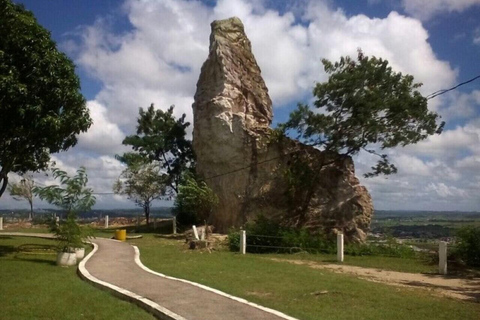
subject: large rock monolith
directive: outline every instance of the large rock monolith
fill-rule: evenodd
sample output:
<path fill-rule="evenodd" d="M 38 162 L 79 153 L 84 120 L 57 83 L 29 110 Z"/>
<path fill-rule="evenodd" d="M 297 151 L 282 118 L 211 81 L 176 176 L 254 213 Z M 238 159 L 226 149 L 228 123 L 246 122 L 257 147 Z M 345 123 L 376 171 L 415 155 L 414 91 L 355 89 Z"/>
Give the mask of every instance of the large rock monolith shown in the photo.
<path fill-rule="evenodd" d="M 321 151 L 277 134 L 270 126 L 272 121 L 272 103 L 260 70 L 253 55 L 250 42 L 246 36 L 242 22 L 235 17 L 226 20 L 214 21 L 211 25 L 210 48 L 209 55 L 202 67 L 193 104 L 194 120 L 193 145 L 197 160 L 197 171 L 219 197 L 219 204 L 212 214 L 210 221 L 219 232 L 227 232 L 230 227 L 239 227 L 260 215 L 289 226 L 304 227 L 314 232 L 324 232 L 328 234 L 343 232 L 348 241 L 364 241 L 374 209 L 370 195 L 355 176 L 353 161 L 350 157 Z"/>

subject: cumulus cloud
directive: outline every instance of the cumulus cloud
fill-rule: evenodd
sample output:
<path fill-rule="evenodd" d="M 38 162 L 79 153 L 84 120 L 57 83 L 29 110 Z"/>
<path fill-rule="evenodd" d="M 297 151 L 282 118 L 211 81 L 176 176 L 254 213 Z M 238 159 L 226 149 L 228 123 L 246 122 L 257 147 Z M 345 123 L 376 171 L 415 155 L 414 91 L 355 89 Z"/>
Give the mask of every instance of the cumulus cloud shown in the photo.
<path fill-rule="evenodd" d="M 120 129 L 116 123 L 111 122 L 108 118 L 106 107 L 95 101 L 89 101 L 87 104 L 93 123 L 87 132 L 79 135 L 79 139 L 78 148 L 81 149 L 90 151 L 100 155 L 109 154 L 114 155 L 118 153 L 122 153 L 127 150 L 122 144 L 123 139 L 125 138 L 125 134 Z"/>
<path fill-rule="evenodd" d="M 428 20 L 437 15 L 443 13 L 462 12 L 471 7 L 480 4 L 480 0 L 414 0 L 403 0 L 402 4 L 406 12 L 422 20 Z"/>

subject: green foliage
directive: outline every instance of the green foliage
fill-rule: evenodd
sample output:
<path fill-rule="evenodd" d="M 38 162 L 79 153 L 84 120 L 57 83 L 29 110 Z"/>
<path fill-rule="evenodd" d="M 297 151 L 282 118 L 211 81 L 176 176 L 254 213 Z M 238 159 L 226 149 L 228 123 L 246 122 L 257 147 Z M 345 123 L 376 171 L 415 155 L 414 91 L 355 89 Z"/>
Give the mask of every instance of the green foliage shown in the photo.
<path fill-rule="evenodd" d="M 168 175 L 161 172 L 161 169 L 157 163 L 144 163 L 143 161 L 135 162 L 129 161 L 128 166 L 121 174 L 119 179 L 114 184 L 113 189 L 116 194 L 125 195 L 138 206 L 144 209 L 145 217 L 146 215 L 147 225 L 149 222 L 151 205 L 153 201 L 160 198 L 165 195 L 166 189 L 168 182 Z"/>
<path fill-rule="evenodd" d="M 269 220 L 262 215 L 259 215 L 254 222 L 247 223 L 245 227 L 247 235 L 247 252 L 254 253 L 292 253 L 301 251 L 329 253 L 333 252 L 334 248 L 334 243 L 323 234 L 320 233 L 315 235 L 310 233 L 306 230 L 301 228 L 299 229 L 281 226 L 279 223 Z M 239 250 L 239 241 L 240 237 L 238 231 L 231 229 L 228 238 L 229 247 L 233 251 Z"/>
<path fill-rule="evenodd" d="M 75 176 L 71 177 L 64 171 L 57 168 L 52 169 L 54 179 L 60 180 L 60 185 L 55 185 L 44 187 L 34 187 L 34 193 L 47 202 L 63 209 L 67 211 L 67 217 L 65 221 L 60 221 L 58 225 L 53 219 L 50 223 L 50 231 L 54 233 L 59 243 L 60 249 L 67 253 L 72 248 L 78 248 L 82 246 L 82 242 L 92 233 L 86 229 L 82 229 L 76 221 L 78 212 L 89 210 L 95 203 L 96 199 L 93 195 L 93 190 L 86 187 L 88 180 L 85 167 L 81 167 L 77 171 Z"/>
<path fill-rule="evenodd" d="M 191 174 L 186 174 L 183 179 L 179 187 L 179 192 L 175 201 L 175 205 L 173 212 L 177 217 L 177 221 L 182 225 L 188 225 L 202 223 L 206 220 L 208 222 L 212 211 L 218 204 L 218 198 L 212 190 L 207 185 L 204 181 L 199 181 Z"/>
<path fill-rule="evenodd" d="M 462 228 L 457 231 L 457 241 L 456 248 L 454 252 L 455 255 L 468 265 L 474 267 L 480 267 L 480 227 L 474 227 L 468 226 Z"/>
<path fill-rule="evenodd" d="M 95 203 L 96 199 L 91 188 L 87 188 L 88 178 L 85 167 L 81 167 L 77 171 L 75 176 L 71 177 L 64 171 L 57 168 L 52 169 L 53 178 L 60 180 L 60 185 L 55 185 L 44 187 L 34 187 L 34 193 L 38 196 L 49 203 L 65 210 L 69 213 L 72 212 L 76 213 L 89 210 Z"/>
<path fill-rule="evenodd" d="M 396 239 L 392 237 L 388 237 L 386 243 L 364 244 L 347 244 L 344 249 L 344 253 L 347 255 L 356 256 L 383 256 L 387 257 L 408 258 L 414 258 L 416 255 L 415 251 L 410 247 L 406 245 L 400 244 Z"/>
<path fill-rule="evenodd" d="M 140 108 L 137 129 L 137 134 L 128 136 L 124 139 L 123 144 L 131 146 L 134 152 L 126 153 L 122 156 L 117 158 L 126 163 L 137 161 L 139 157 L 145 160 L 158 162 L 168 175 L 167 184 L 174 192 L 178 194 L 181 177 L 184 171 L 193 167 L 194 161 L 194 157 L 191 142 L 186 139 L 186 128 L 191 124 L 185 121 L 185 113 L 179 119 L 175 119 L 173 114 L 174 106 L 172 106 L 166 111 L 154 109 L 153 103 L 147 110 Z"/>
<path fill-rule="evenodd" d="M 68 149 L 77 143 L 76 135 L 87 130 L 92 124 L 85 101 L 81 93 L 79 80 L 75 73 L 75 67 L 65 54 L 58 50 L 48 31 L 39 25 L 32 13 L 8 0 L 0 0 L 0 168 L 0 198 L 7 187 L 9 172 L 21 173 L 47 169 L 51 154 Z"/>
<path fill-rule="evenodd" d="M 57 224 L 55 220 L 50 220 L 49 231 L 54 234 L 58 242 L 58 246 L 61 251 L 66 252 L 74 252 L 75 248 L 79 248 L 83 247 L 83 243 L 89 238 L 87 237 L 93 236 L 93 230 L 88 227 L 81 227 L 76 221 L 76 216 L 74 212 L 68 212 L 66 220 L 62 220 Z"/>
<path fill-rule="evenodd" d="M 298 229 L 289 227 L 285 227 L 260 215 L 253 223 L 248 223 L 245 228 L 247 235 L 247 252 L 254 253 L 293 253 L 300 252 L 336 254 L 336 246 L 335 239 L 328 237 L 322 233 L 314 234 L 303 228 Z M 393 237 L 389 237 L 386 243 L 366 244 L 346 244 L 344 248 L 344 254 L 354 256 L 381 256 L 390 257 L 411 258 L 415 257 L 415 253 L 413 249 L 408 246 L 398 243 Z M 240 232 L 232 229 L 229 233 L 228 238 L 229 247 L 231 251 L 239 251 Z"/>
<path fill-rule="evenodd" d="M 33 219 L 33 200 L 34 196 L 33 192 L 34 188 L 34 182 L 32 176 L 24 176 L 22 180 L 18 183 L 13 183 L 9 184 L 8 190 L 10 194 L 15 200 L 19 201 L 24 200 L 28 201 L 30 207 L 29 220 Z"/>
<path fill-rule="evenodd" d="M 314 105 L 320 112 L 310 110 L 308 105 L 299 104 L 297 109 L 291 113 L 289 120 L 279 128 L 285 132 L 295 131 L 298 138 L 303 140 L 308 144 L 320 147 L 326 150 L 353 156 L 363 150 L 380 156 L 380 160 L 366 176 L 370 177 L 382 174 L 392 174 L 397 172 L 396 167 L 389 162 L 388 154 L 379 154 L 368 146 L 378 146 L 381 150 L 416 143 L 435 133 L 441 133 L 444 123 L 437 125 L 438 115 L 427 110 L 427 99 L 416 90 L 422 85 L 415 82 L 412 76 L 394 72 L 386 60 L 374 57 L 368 58 L 360 50 L 356 61 L 348 57 L 341 57 L 340 61 L 333 63 L 327 60 L 322 60 L 325 71 L 329 76 L 328 82 L 316 84 L 313 93 L 316 98 Z"/>

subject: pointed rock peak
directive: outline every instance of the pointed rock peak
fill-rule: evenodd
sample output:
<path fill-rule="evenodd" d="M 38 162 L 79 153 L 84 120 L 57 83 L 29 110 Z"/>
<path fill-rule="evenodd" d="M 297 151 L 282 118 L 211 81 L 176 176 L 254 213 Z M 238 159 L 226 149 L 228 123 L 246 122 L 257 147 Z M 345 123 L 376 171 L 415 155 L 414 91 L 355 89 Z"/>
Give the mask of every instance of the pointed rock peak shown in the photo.
<path fill-rule="evenodd" d="M 209 57 L 202 67 L 195 96 L 194 113 L 203 112 L 202 110 L 208 106 L 213 99 L 217 101 L 216 106 L 222 106 L 222 108 L 209 109 L 210 116 L 217 116 L 221 113 L 228 113 L 227 117 L 238 116 L 245 119 L 245 128 L 269 127 L 273 117 L 271 100 L 268 94 L 268 90 L 261 75 L 261 71 L 252 52 L 251 44 L 245 33 L 243 24 L 239 18 L 233 17 L 228 19 L 213 21 L 211 25 L 212 31 L 210 38 L 210 48 Z"/>
<path fill-rule="evenodd" d="M 244 26 L 241 20 L 237 17 L 232 17 L 227 19 L 221 20 L 216 20 L 211 23 L 212 34 L 224 33 L 229 32 L 239 32 L 244 34 Z"/>

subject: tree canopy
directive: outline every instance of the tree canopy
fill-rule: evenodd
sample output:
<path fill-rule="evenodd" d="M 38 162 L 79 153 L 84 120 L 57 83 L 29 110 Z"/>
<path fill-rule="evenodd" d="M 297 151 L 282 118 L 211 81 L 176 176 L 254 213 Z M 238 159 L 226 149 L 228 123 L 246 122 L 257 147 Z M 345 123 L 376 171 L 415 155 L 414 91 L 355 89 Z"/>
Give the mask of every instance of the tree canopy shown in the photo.
<path fill-rule="evenodd" d="M 389 162 L 388 155 L 377 151 L 398 146 L 403 146 L 416 143 L 435 133 L 441 133 L 445 122 L 438 124 L 439 115 L 428 110 L 427 100 L 417 89 L 422 85 L 414 82 L 413 76 L 393 71 L 385 59 L 365 56 L 359 49 L 357 60 L 342 56 L 340 61 L 332 63 L 326 59 L 322 60 L 325 71 L 329 76 L 328 81 L 316 84 L 313 92 L 315 99 L 314 105 L 319 111 L 312 111 L 308 105 L 299 104 L 297 109 L 291 113 L 288 122 L 279 126 L 283 132 L 296 131 L 298 139 L 327 151 L 333 151 L 353 156 L 363 150 L 381 156 L 377 165 L 372 167 L 372 172 L 365 174 L 366 177 L 396 173 L 398 169 Z"/>
<path fill-rule="evenodd" d="M 146 110 L 140 107 L 137 128 L 137 134 L 128 136 L 124 139 L 123 144 L 131 146 L 134 152 L 129 152 L 118 158 L 125 163 L 135 162 L 139 157 L 151 162 L 156 161 L 167 174 L 166 184 L 177 194 L 180 182 L 182 173 L 187 169 L 194 167 L 194 156 L 191 141 L 186 139 L 186 128 L 191 124 L 185 121 L 185 113 L 179 119 L 175 119 L 173 114 L 174 106 L 172 106 L 166 111 L 160 110 L 155 110 L 153 104 Z"/>
<path fill-rule="evenodd" d="M 119 178 L 114 184 L 113 189 L 116 194 L 125 195 L 138 206 L 144 209 L 145 216 L 148 224 L 150 216 L 150 209 L 153 201 L 159 199 L 165 195 L 168 181 L 168 175 L 161 172 L 161 167 L 156 163 L 146 163 L 141 161 L 128 163 L 128 167 L 122 172 Z"/>
<path fill-rule="evenodd" d="M 178 222 L 183 225 L 196 224 L 208 221 L 213 210 L 217 206 L 219 201 L 216 195 L 207 185 L 204 181 L 197 180 L 192 173 L 186 173 L 183 177 L 180 185 L 179 186 L 179 192 L 176 198 L 173 212 L 177 217 Z"/>
<path fill-rule="evenodd" d="M 67 56 L 58 50 L 48 31 L 38 24 L 34 16 L 21 5 L 14 4 L 9 0 L 0 0 L 0 168 L 0 198 L 6 188 L 9 172 L 21 173 L 47 169 L 50 158 L 50 154 L 68 149 L 77 143 L 76 135 L 90 128 L 91 122 L 84 98 L 81 93 L 79 80 L 75 73 L 75 66 Z"/>
<path fill-rule="evenodd" d="M 25 175 L 20 182 L 16 183 L 11 183 L 8 187 L 10 195 L 16 200 L 18 201 L 27 200 L 30 206 L 29 220 L 33 219 L 33 206 L 34 190 L 35 184 L 32 176 Z"/>
<path fill-rule="evenodd" d="M 96 199 L 91 188 L 87 188 L 88 178 L 85 167 L 80 167 L 74 176 L 70 177 L 66 172 L 58 168 L 52 168 L 52 176 L 60 181 L 60 185 L 54 185 L 43 187 L 34 187 L 34 193 L 44 200 L 51 204 L 63 209 L 71 216 L 72 212 L 75 216 L 78 212 L 89 210 L 96 203 Z"/>

